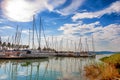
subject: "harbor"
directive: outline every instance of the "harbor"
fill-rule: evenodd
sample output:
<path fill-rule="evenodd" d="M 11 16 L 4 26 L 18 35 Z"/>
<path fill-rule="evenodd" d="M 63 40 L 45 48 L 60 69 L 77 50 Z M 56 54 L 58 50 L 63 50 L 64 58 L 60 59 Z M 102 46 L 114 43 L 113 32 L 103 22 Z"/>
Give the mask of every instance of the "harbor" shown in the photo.
<path fill-rule="evenodd" d="M 35 14 L 33 17 L 33 23 L 31 33 L 29 28 L 28 35 L 27 44 L 24 44 L 20 42 L 25 40 L 22 40 L 22 36 L 23 32 L 21 28 L 20 30 L 19 26 L 16 27 L 16 31 L 14 35 L 10 38 L 9 36 L 8 39 L 4 42 L 3 43 L 1 36 L 0 39 L 0 59 L 30 59 L 43 58 L 47 58 L 51 56 L 60 57 L 94 57 L 96 56 L 95 52 L 94 39 L 92 34 L 91 39 L 91 43 L 90 41 L 88 45 L 88 39 L 86 38 L 85 37 L 83 42 L 81 37 L 79 37 L 77 41 L 65 39 L 63 38 L 60 39 L 56 37 L 50 36 L 52 37 L 46 37 L 46 35 L 44 31 L 44 28 L 43 23 L 41 18 L 40 16 L 39 22 L 40 20 L 39 25 L 37 28 L 36 23 Z M 91 50 L 90 51 L 90 46 L 91 46 Z M 90 43 L 91 45 L 89 45 Z"/>
<path fill-rule="evenodd" d="M 120 0 L 0 0 L 0 80 L 120 80 L 120 9 L 119 4 L 120 6 Z"/>

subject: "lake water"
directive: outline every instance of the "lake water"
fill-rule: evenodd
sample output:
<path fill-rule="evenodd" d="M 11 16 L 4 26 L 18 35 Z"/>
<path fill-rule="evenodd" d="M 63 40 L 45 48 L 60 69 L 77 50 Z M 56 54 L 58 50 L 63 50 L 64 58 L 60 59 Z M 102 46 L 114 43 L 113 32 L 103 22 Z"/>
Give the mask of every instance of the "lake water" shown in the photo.
<path fill-rule="evenodd" d="M 101 57 L 105 56 L 107 55 L 97 55 L 96 58 L 57 58 L 55 57 L 47 59 L 25 60 L 0 60 L 0 80 L 85 80 L 87 79 L 83 76 L 85 75 L 84 66 L 89 64 L 94 63 Z"/>

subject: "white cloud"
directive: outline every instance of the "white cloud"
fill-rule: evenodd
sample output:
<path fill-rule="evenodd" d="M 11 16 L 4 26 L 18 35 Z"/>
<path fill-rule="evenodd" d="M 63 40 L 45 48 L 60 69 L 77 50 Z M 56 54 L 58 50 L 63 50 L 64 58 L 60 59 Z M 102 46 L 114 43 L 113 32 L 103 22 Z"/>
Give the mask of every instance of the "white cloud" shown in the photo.
<path fill-rule="evenodd" d="M 103 40 L 112 40 L 118 38 L 116 37 L 120 37 L 120 25 L 116 24 L 111 24 L 109 25 L 102 28 L 101 27 L 101 31 L 94 33 L 94 36 L 98 38 L 96 39 Z"/>
<path fill-rule="evenodd" d="M 82 36 L 80 37 L 84 38 L 87 37 L 88 39 L 91 35 L 89 34 L 93 34 L 95 39 L 96 50 L 104 50 L 115 51 L 119 51 L 119 49 L 120 45 L 117 44 L 120 44 L 119 39 L 120 41 L 120 25 L 118 24 L 111 24 L 107 26 L 101 26 L 99 22 L 94 22 L 96 23 L 87 24 L 79 23 L 69 24 L 65 24 L 58 29 L 59 30 L 63 31 L 63 35 L 61 35 L 65 37 L 70 36 L 69 39 L 72 39 L 77 40 L 78 43 L 78 38 L 79 38 L 81 34 Z M 74 37 L 74 38 L 72 37 L 73 35 Z"/>
<path fill-rule="evenodd" d="M 65 3 L 67 1 L 65 0 L 51 0 L 53 1 L 49 0 L 48 1 L 48 3 L 52 5 L 52 7 L 53 5 L 55 9 L 56 7 L 61 5 Z"/>
<path fill-rule="evenodd" d="M 4 27 L 0 27 L 0 30 L 7 29 L 15 29 L 13 27 L 9 26 L 2 26 Z"/>
<path fill-rule="evenodd" d="M 61 0 L 59 1 L 55 0 L 50 3 L 51 0 L 33 0 L 35 1 L 27 0 L 3 0 L 2 3 L 2 7 L 1 5 L 2 9 L 2 10 L 5 16 L 10 20 L 15 21 L 19 21 L 24 22 L 31 21 L 34 14 L 39 13 L 37 12 L 41 12 L 45 10 L 53 11 L 54 8 L 57 7 L 65 2 L 65 0 Z M 54 1 L 56 2 L 58 3 L 54 3 Z"/>
<path fill-rule="evenodd" d="M 72 14 L 72 13 L 76 12 L 77 9 L 82 5 L 85 0 L 72 0 L 71 4 L 66 7 L 65 8 L 60 10 L 56 10 L 56 12 L 60 13 L 60 14 L 65 16 L 66 15 Z"/>
<path fill-rule="evenodd" d="M 22 34 L 23 33 L 27 35 L 29 35 L 30 32 L 31 34 L 32 30 L 22 30 Z"/>
<path fill-rule="evenodd" d="M 100 25 L 99 22 L 94 22 L 96 23 L 86 24 L 79 23 L 71 24 L 65 24 L 58 29 L 58 30 L 62 30 L 65 35 L 70 34 L 74 34 L 79 33 L 77 34 L 83 35 L 87 33 L 93 32 L 101 30 L 101 27 L 96 27 L 94 26 L 99 26 Z"/>
<path fill-rule="evenodd" d="M 118 13 L 120 13 L 120 7 L 119 9 L 120 1 L 117 1 L 115 2 L 109 6 L 109 7 L 99 11 L 95 12 L 89 12 L 77 13 L 72 17 L 73 21 L 75 21 L 79 19 L 88 18 L 98 18 L 104 15 L 105 14 Z"/>

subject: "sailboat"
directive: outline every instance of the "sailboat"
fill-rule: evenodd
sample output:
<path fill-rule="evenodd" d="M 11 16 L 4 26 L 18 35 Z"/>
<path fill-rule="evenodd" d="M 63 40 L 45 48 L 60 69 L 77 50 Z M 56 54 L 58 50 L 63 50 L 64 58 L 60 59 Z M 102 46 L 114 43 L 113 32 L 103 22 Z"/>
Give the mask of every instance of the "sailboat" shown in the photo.
<path fill-rule="evenodd" d="M 34 39 L 35 35 L 34 37 L 35 25 L 35 20 L 33 15 L 33 31 L 32 44 L 32 50 L 19 50 L 19 46 L 17 46 L 13 47 L 16 48 L 10 51 L 5 51 L 5 55 L 0 55 L 0 59 L 33 59 L 40 58 L 38 59 L 44 58 L 48 58 L 48 56 L 42 52 L 40 51 L 42 50 L 39 51 L 35 49 Z M 15 44 L 19 44 L 20 42 L 22 30 L 21 31 L 19 36 L 18 33 L 18 26 L 16 30 L 15 40 Z M 39 41 L 39 47 L 40 45 L 40 38 L 41 40 L 40 36 L 41 37 L 39 33 L 39 39 L 38 43 Z"/>
<path fill-rule="evenodd" d="M 92 37 L 92 47 L 93 51 L 89 51 L 89 47 L 87 42 L 87 38 L 85 39 L 86 43 L 85 51 L 81 51 L 81 49 L 79 55 L 81 57 L 95 57 L 96 56 L 95 52 L 94 43 L 93 34 Z M 81 47 L 82 47 L 82 46 L 81 45 Z"/>

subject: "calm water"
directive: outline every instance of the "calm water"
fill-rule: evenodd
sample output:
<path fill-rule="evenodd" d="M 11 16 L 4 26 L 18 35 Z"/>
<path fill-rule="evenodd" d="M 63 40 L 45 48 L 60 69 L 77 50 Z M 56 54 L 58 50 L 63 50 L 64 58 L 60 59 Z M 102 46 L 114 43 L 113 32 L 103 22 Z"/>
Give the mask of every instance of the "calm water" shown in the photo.
<path fill-rule="evenodd" d="M 57 80 L 61 79 L 61 80 L 65 79 L 74 80 L 86 80 L 84 76 L 84 66 L 89 64 L 93 63 L 98 60 L 99 57 L 101 57 L 101 55 L 99 55 L 95 58 L 57 58 L 55 57 L 47 59 L 43 59 L 29 60 L 0 60 L 0 80 Z M 104 56 L 103 54 L 102 56 Z"/>

